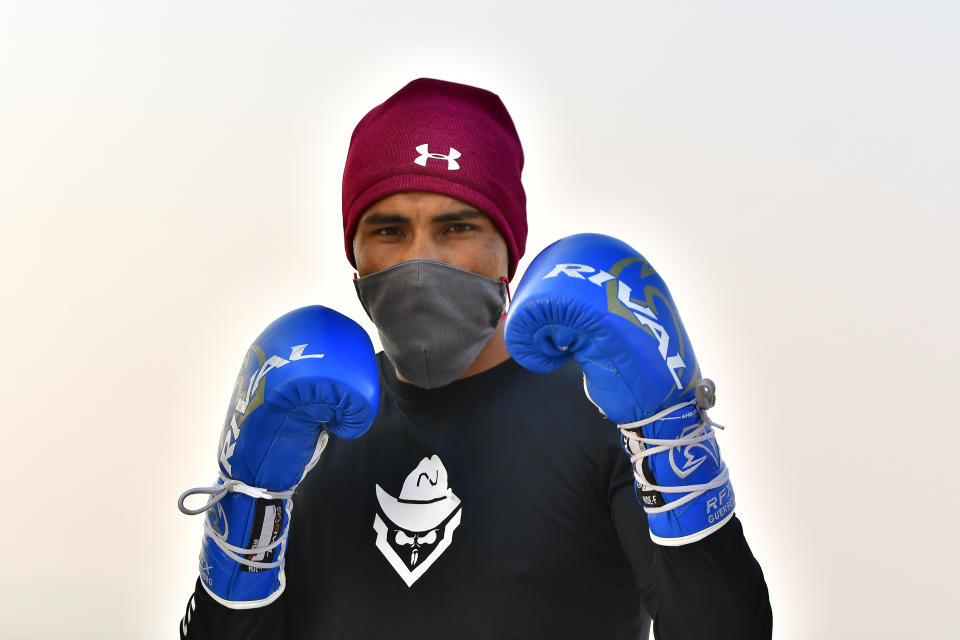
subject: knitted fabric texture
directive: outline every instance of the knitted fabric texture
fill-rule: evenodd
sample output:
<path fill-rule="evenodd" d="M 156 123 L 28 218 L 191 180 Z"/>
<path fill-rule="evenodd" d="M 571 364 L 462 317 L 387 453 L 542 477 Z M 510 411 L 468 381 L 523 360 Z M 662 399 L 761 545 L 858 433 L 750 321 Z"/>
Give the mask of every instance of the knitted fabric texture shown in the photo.
<path fill-rule="evenodd" d="M 345 248 L 350 263 L 356 267 L 352 243 L 359 219 L 366 210 L 380 199 L 403 191 L 427 191 L 451 196 L 477 208 L 488 216 L 506 240 L 509 256 L 509 278 L 513 277 L 518 262 L 524 251 L 527 233 L 525 193 L 521 181 L 523 162 L 522 147 L 511 117 L 497 95 L 479 88 L 432 79 L 419 79 L 410 83 L 366 115 L 356 127 L 352 135 L 343 176 L 342 201 Z"/>

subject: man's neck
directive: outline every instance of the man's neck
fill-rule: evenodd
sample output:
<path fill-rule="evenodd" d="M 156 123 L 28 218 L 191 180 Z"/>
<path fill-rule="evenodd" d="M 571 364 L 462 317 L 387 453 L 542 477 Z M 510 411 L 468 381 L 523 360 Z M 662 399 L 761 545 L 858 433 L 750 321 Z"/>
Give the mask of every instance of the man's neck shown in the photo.
<path fill-rule="evenodd" d="M 467 378 L 492 368 L 506 361 L 510 356 L 505 346 L 504 335 L 504 322 L 501 321 L 492 335 L 488 340 L 484 347 L 468 368 L 460 375 L 458 379 Z M 401 381 L 410 383 L 398 371 L 397 376 Z"/>
<path fill-rule="evenodd" d="M 476 358 L 458 379 L 466 378 L 490 369 L 500 364 L 511 357 L 505 346 L 504 333 L 505 322 L 501 321 L 495 331 Z"/>

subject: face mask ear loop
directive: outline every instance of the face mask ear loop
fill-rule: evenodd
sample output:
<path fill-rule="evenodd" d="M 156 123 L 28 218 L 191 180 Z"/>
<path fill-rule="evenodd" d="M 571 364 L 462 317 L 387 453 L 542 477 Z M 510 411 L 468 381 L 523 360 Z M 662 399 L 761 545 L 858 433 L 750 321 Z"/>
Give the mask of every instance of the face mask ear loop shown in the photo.
<path fill-rule="evenodd" d="M 508 307 L 512 300 L 510 291 L 509 280 L 505 277 L 501 277 L 500 281 L 504 283 L 506 287 L 506 292 L 508 300 Z M 507 314 L 505 310 L 500 320 L 502 323 Z"/>

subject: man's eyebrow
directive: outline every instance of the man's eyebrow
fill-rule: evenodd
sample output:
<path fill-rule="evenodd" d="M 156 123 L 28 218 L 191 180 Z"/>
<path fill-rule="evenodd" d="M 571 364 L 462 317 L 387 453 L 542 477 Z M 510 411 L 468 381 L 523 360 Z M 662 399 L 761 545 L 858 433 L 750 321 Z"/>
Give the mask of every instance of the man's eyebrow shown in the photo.
<path fill-rule="evenodd" d="M 465 209 L 460 211 L 443 213 L 432 217 L 430 222 L 444 222 L 464 220 L 473 220 L 485 217 L 485 214 L 475 209 Z"/>
<path fill-rule="evenodd" d="M 364 217 L 360 224 L 365 225 L 393 224 L 402 223 L 409 223 L 412 219 L 407 215 L 398 213 L 378 212 L 372 212 Z M 447 212 L 431 217 L 431 222 L 447 222 L 465 220 L 473 220 L 485 217 L 485 214 L 475 209 L 463 209 L 465 210 Z"/>
<path fill-rule="evenodd" d="M 394 223 L 405 223 L 410 222 L 410 217 L 402 214 L 392 213 L 375 212 L 368 215 L 364 216 L 360 223 L 363 225 L 370 225 Z"/>

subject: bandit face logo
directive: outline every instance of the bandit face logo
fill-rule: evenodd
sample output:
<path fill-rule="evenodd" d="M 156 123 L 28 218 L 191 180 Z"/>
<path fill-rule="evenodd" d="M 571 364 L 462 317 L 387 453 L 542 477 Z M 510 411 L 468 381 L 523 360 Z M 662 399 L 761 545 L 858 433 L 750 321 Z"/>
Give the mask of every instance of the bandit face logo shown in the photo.
<path fill-rule="evenodd" d="M 393 497 L 378 484 L 375 488 L 381 512 L 375 515 L 373 527 L 377 534 L 376 546 L 409 587 L 413 585 L 452 543 L 453 532 L 460 523 L 461 511 L 461 502 L 448 486 L 447 472 L 437 455 L 422 459 L 418 465 L 406 478 L 398 498 Z"/>

